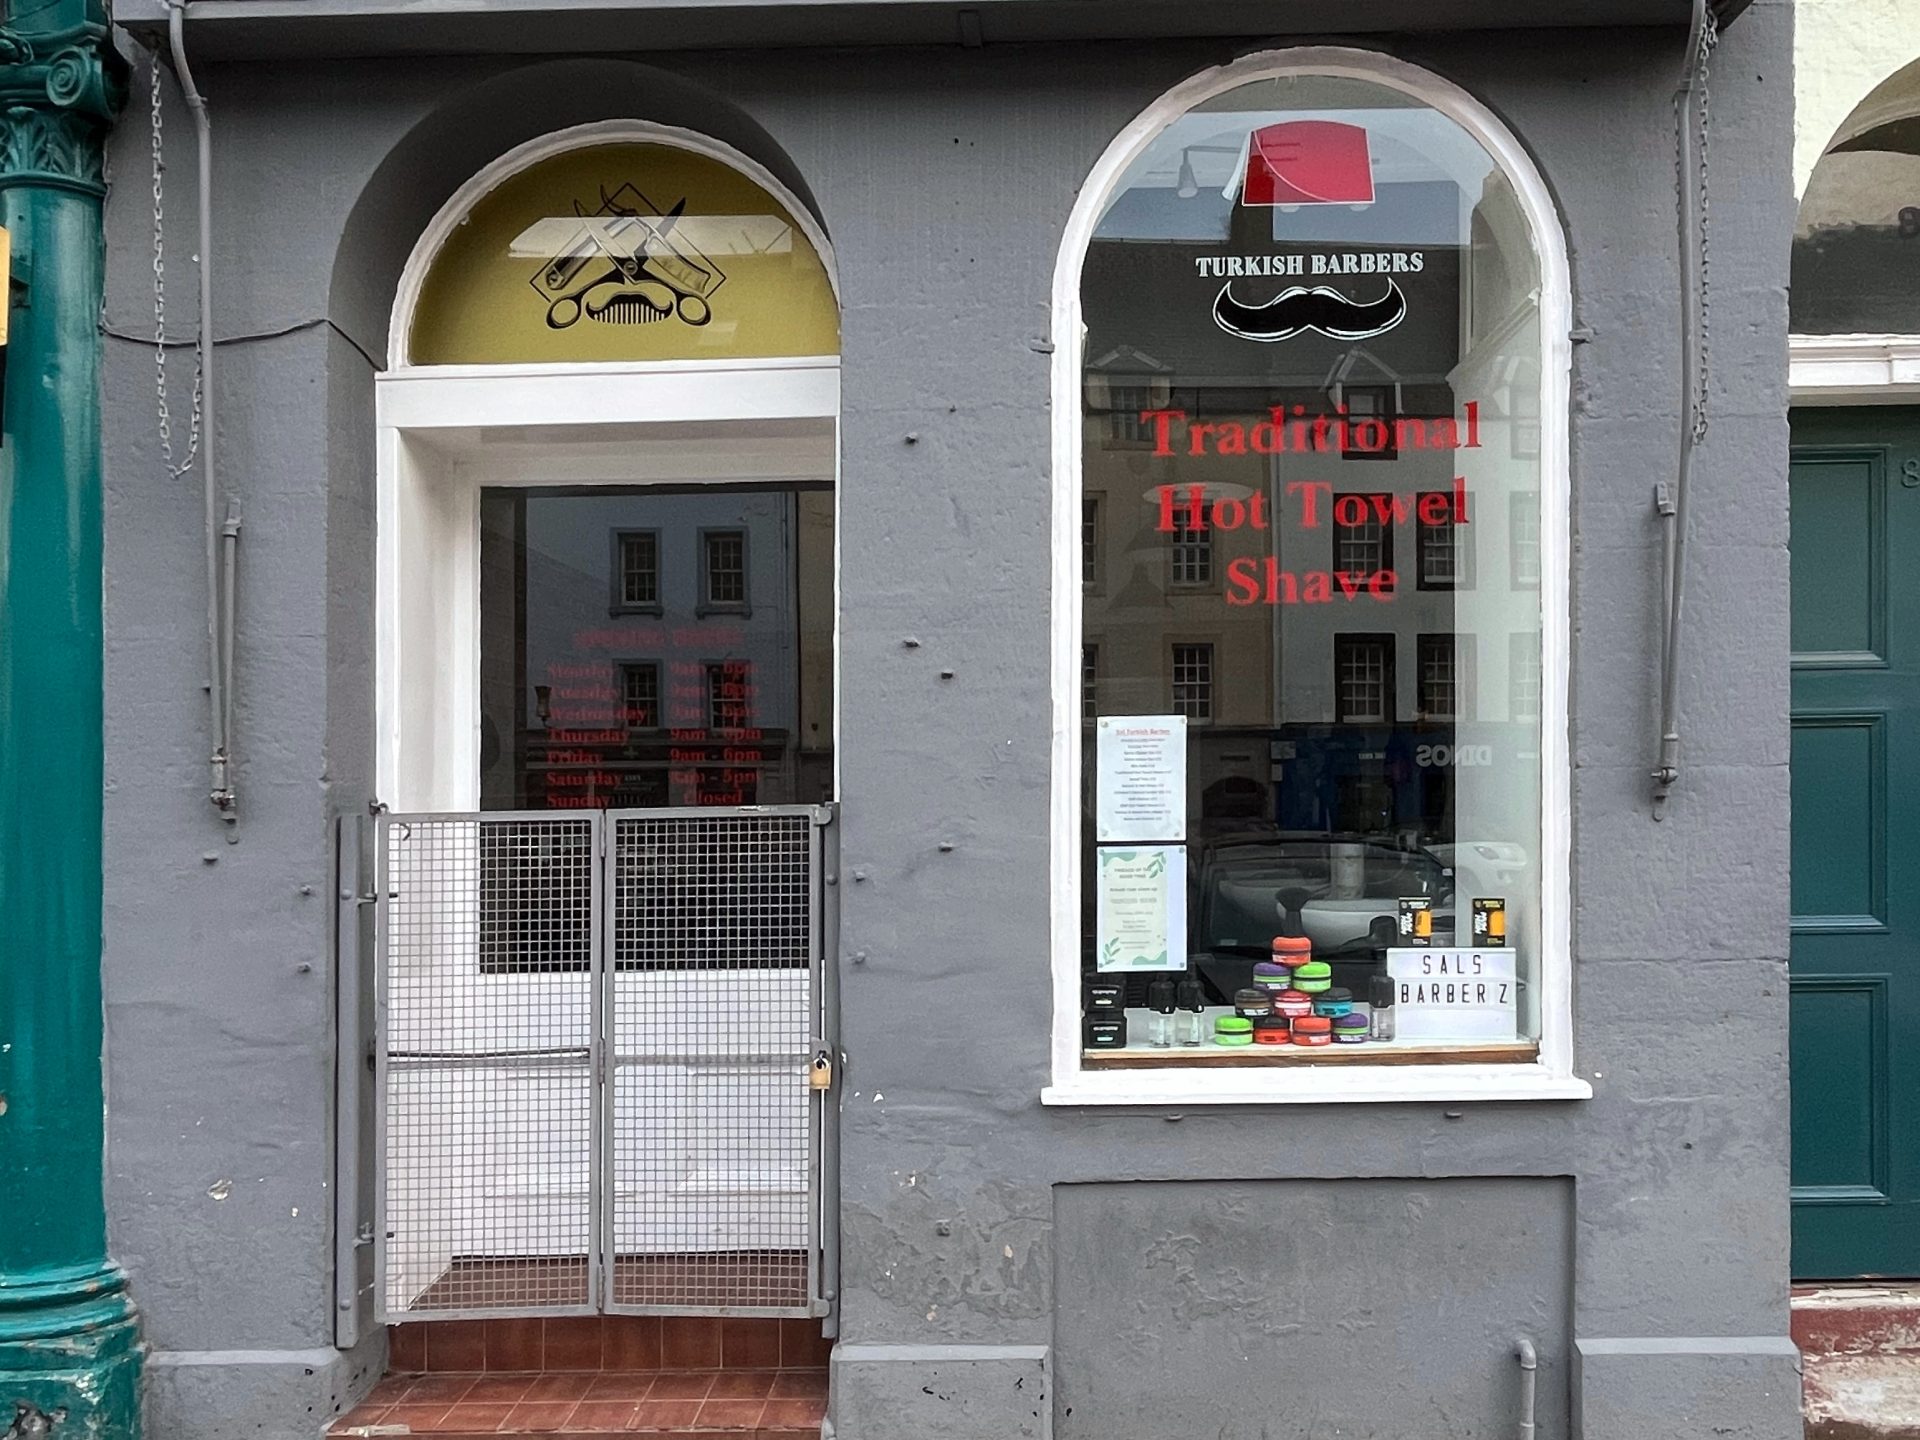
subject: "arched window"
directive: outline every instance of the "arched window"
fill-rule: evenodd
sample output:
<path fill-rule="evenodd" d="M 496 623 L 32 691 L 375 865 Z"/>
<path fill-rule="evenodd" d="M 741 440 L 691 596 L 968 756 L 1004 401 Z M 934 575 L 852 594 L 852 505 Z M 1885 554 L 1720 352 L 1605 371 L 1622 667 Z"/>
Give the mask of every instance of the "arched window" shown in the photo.
<path fill-rule="evenodd" d="M 1373 1098 L 1406 1094 L 1582 1094 L 1569 1060 L 1566 747 L 1568 286 L 1563 241 L 1543 184 L 1516 142 L 1486 109 L 1430 74 L 1367 52 L 1317 49 L 1254 57 L 1194 79 L 1137 121 L 1102 158 L 1072 219 L 1056 283 L 1055 1100 Z"/>

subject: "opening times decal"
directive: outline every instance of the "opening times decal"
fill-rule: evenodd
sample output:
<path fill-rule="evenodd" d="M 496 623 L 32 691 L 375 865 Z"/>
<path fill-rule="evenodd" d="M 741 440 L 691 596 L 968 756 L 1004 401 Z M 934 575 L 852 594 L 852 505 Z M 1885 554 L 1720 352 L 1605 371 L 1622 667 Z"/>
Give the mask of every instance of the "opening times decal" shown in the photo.
<path fill-rule="evenodd" d="M 744 638 L 739 626 L 670 627 L 645 625 L 576 631 L 573 657 L 544 665 L 544 683 L 535 687 L 537 727 L 527 734 L 532 804 L 555 810 L 676 804 L 717 806 L 756 803 L 768 768 L 783 765 L 791 736 L 753 724 L 760 696 L 751 660 L 700 660 L 660 657 L 662 648 L 708 649 Z M 659 657 L 636 660 L 585 658 L 594 650 Z M 646 676 L 637 692 L 626 688 L 630 671 Z"/>

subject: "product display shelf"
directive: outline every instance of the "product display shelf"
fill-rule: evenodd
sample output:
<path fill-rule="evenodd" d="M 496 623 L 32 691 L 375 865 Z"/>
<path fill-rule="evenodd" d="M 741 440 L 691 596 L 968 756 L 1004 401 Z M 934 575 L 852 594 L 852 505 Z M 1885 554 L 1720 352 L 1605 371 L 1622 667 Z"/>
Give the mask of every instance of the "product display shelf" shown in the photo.
<path fill-rule="evenodd" d="M 1534 1040 L 1447 1042 L 1428 1040 L 1397 1040 L 1318 1046 L 1283 1045 L 1219 1046 L 1210 1039 L 1215 1018 L 1235 1013 L 1231 1007 L 1210 1007 L 1203 1013 L 1208 1039 L 1198 1046 L 1153 1047 L 1144 1040 L 1153 1011 L 1136 1007 L 1127 1010 L 1129 1043 L 1124 1049 L 1083 1049 L 1082 1065 L 1085 1070 L 1180 1068 L 1255 1068 L 1368 1064 L 1379 1065 L 1407 1065 L 1433 1063 L 1532 1063 L 1538 1058 L 1539 1044 Z"/>

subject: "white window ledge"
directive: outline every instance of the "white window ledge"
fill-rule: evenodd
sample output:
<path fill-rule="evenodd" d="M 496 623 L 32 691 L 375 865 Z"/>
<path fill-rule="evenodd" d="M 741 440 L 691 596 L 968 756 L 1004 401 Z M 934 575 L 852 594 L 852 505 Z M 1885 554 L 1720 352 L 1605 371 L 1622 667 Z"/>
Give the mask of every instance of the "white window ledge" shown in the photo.
<path fill-rule="evenodd" d="M 1593 1086 L 1578 1076 L 1557 1074 L 1540 1065 L 1435 1065 L 1380 1067 L 1372 1071 L 1355 1066 L 1258 1071 L 1190 1070 L 1082 1072 L 1041 1091 L 1042 1104 L 1053 1106 L 1120 1105 L 1239 1105 L 1449 1102 L 1483 1100 L 1590 1100 Z"/>

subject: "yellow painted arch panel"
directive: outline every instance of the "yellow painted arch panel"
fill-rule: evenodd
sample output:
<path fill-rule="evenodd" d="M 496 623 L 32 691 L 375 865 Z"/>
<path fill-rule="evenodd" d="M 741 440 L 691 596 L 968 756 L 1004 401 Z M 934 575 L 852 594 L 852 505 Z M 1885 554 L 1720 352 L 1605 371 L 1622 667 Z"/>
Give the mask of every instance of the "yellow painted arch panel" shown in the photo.
<path fill-rule="evenodd" d="M 409 360 L 416 365 L 758 358 L 839 354 L 839 309 L 822 259 L 789 210 L 753 179 L 716 158 L 660 143 L 616 143 L 584 147 L 542 160 L 502 181 L 477 202 L 434 257 L 422 284 L 410 331 Z"/>

